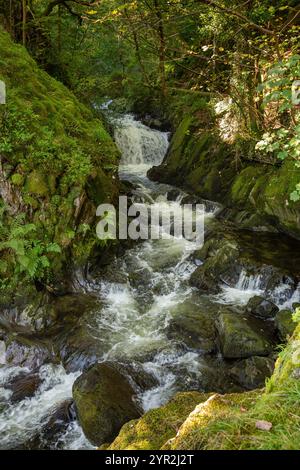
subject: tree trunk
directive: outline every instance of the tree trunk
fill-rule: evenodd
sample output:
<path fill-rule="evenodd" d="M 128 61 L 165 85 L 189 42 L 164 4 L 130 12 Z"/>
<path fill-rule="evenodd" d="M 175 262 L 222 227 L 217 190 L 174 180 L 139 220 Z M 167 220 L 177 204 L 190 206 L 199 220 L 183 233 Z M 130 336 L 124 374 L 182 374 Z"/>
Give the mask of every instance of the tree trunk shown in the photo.
<path fill-rule="evenodd" d="M 26 45 L 26 36 L 27 18 L 27 7 L 26 0 L 22 0 L 22 43 L 25 47 Z"/>
<path fill-rule="evenodd" d="M 159 69 L 160 81 L 162 97 L 164 99 L 167 94 L 166 71 L 165 73 L 166 50 L 165 37 L 164 27 L 163 16 L 162 12 L 160 8 L 159 0 L 154 0 L 155 13 L 158 20 L 158 24 L 159 46 Z"/>

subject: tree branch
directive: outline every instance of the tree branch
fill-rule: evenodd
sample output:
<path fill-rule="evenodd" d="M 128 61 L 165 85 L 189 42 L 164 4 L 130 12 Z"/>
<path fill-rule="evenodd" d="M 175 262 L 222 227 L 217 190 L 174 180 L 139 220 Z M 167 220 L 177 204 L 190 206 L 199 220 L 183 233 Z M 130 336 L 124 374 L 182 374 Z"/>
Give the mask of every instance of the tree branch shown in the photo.
<path fill-rule="evenodd" d="M 87 7 L 95 6 L 99 4 L 101 0 L 93 0 L 89 1 L 79 0 L 52 0 L 48 5 L 43 14 L 43 16 L 49 16 L 52 12 L 56 6 L 61 5 L 65 7 L 72 14 L 76 16 L 82 16 L 77 13 L 72 11 L 70 5 L 67 3 L 71 2 L 81 6 L 89 6 Z"/>
<path fill-rule="evenodd" d="M 274 31 L 259 25 L 255 23 L 251 20 L 242 14 L 235 10 L 221 6 L 216 1 L 212 0 L 196 0 L 197 2 L 211 6 L 231 16 L 237 17 L 238 18 L 246 23 L 251 27 L 259 31 L 264 34 L 272 36 L 276 36 L 276 32 Z"/>

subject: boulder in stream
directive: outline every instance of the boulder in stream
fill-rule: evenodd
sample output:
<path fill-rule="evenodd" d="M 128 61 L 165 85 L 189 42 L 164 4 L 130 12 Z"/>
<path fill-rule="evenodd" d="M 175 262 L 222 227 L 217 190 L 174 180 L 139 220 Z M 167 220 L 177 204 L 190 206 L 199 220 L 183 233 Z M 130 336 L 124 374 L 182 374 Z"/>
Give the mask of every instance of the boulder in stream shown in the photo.
<path fill-rule="evenodd" d="M 246 311 L 262 319 L 269 319 L 274 318 L 279 309 L 274 303 L 260 296 L 253 296 L 249 301 L 246 307 Z"/>
<path fill-rule="evenodd" d="M 98 363 L 91 367 L 76 380 L 73 386 L 73 395 L 76 407 L 78 419 L 86 436 L 92 444 L 99 446 L 104 443 L 111 442 L 117 435 L 123 425 L 130 420 L 137 418 L 141 415 L 141 411 L 138 406 L 134 401 L 134 396 L 135 392 L 127 377 L 120 372 L 112 363 Z"/>
<path fill-rule="evenodd" d="M 266 356 L 270 353 L 272 349 L 271 345 L 267 339 L 253 328 L 249 321 L 249 319 L 241 315 L 232 313 L 222 313 L 217 320 L 216 325 L 219 338 L 220 347 L 223 357 L 228 359 L 245 358 L 253 356 Z"/>
<path fill-rule="evenodd" d="M 170 312 L 172 316 L 167 330 L 167 334 L 169 338 L 183 341 L 188 348 L 200 350 L 201 352 L 210 353 L 215 349 L 216 345 L 215 339 L 214 312 L 207 311 L 207 306 L 201 307 L 190 302 L 184 302 L 175 306 Z"/>

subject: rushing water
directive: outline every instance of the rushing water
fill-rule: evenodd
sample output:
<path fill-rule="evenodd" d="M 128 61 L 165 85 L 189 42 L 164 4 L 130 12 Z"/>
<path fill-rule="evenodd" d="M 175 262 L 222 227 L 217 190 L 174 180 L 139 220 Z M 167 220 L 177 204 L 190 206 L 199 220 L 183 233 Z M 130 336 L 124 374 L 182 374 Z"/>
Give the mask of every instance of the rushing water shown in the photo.
<path fill-rule="evenodd" d="M 168 240 L 150 240 L 139 243 L 111 264 L 110 269 L 115 275 L 113 280 L 109 280 L 104 276 L 85 285 L 86 290 L 94 292 L 101 300 L 99 311 L 86 318 L 88 330 L 101 351 L 101 360 L 110 360 L 129 363 L 154 377 L 154 385 L 138 392 L 138 399 L 145 410 L 157 407 L 166 402 L 177 390 L 206 389 L 211 384 L 218 390 L 226 389 L 226 365 L 219 355 L 208 357 L 201 348 L 187 347 L 181 338 L 170 334 L 172 322 L 183 311 L 197 309 L 207 310 L 213 305 L 230 304 L 240 309 L 252 296 L 263 292 L 260 276 L 250 276 L 243 271 L 235 287 L 225 286 L 218 296 L 202 296 L 188 284 L 188 279 L 197 266 L 190 255 L 197 248 L 194 242 L 172 237 Z M 13 448 L 20 447 L 34 437 L 45 424 L 53 408 L 72 396 L 72 385 L 81 370 L 69 373 L 60 365 L 45 365 L 38 371 L 42 380 L 34 396 L 17 403 L 9 403 L 10 393 L 4 385 L 24 369 L 5 365 L 4 354 L 0 351 L 0 448 Z M 123 154 L 120 169 L 120 178 L 134 184 L 133 199 L 138 202 L 150 203 L 160 211 L 172 209 L 174 213 L 182 211 L 180 203 L 185 193 L 178 191 L 174 198 L 174 187 L 151 182 L 146 175 L 150 167 L 161 162 L 168 148 L 168 134 L 149 129 L 129 115 L 115 121 L 115 139 Z M 84 436 L 78 423 L 72 422 L 51 447 L 70 449 L 87 449 L 92 448 Z M 204 215 L 206 228 L 213 222 L 215 213 L 218 209 L 218 205 L 210 204 Z M 281 286 L 273 299 L 282 305 L 287 306 L 287 302 L 282 294 L 286 286 Z M 298 301 L 300 293 L 299 289 L 288 302 Z M 172 190 L 173 196 L 169 201 Z"/>

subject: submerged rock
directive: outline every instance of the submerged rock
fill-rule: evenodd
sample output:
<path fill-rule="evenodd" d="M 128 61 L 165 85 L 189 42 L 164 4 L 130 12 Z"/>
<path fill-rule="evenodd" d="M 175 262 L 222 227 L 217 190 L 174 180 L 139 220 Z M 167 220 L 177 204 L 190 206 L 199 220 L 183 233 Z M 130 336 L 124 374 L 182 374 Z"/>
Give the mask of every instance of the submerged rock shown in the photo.
<path fill-rule="evenodd" d="M 79 421 L 86 436 L 94 445 L 100 445 L 107 442 L 111 442 L 117 435 L 122 426 L 127 422 L 140 416 L 142 412 L 134 401 L 134 396 L 135 392 L 128 380 L 112 363 L 100 363 L 91 367 L 76 380 L 73 386 L 73 395 Z"/>
<path fill-rule="evenodd" d="M 269 301 L 264 298 L 260 296 L 253 296 L 249 301 L 246 307 L 246 312 L 251 313 L 256 316 L 263 319 L 267 319 L 274 318 L 279 309 L 273 302 Z"/>
<path fill-rule="evenodd" d="M 76 420 L 76 413 L 74 407 L 74 403 L 72 399 L 68 399 L 53 407 L 50 411 L 45 423 L 40 431 L 28 441 L 22 445 L 21 450 L 52 450 L 61 448 L 60 438 L 67 429 L 70 424 L 71 423 Z"/>
<path fill-rule="evenodd" d="M 293 321 L 292 316 L 292 311 L 288 310 L 289 309 L 285 309 L 278 312 L 275 318 L 275 325 L 277 329 L 279 336 L 282 341 L 286 341 L 288 336 L 292 335 L 296 327 L 296 323 Z"/>
<path fill-rule="evenodd" d="M 222 313 L 216 323 L 216 326 L 219 338 L 220 346 L 223 357 L 228 359 L 239 358 L 245 358 L 253 356 L 267 356 L 271 351 L 271 345 L 268 340 L 264 338 L 261 334 L 255 331 L 249 323 L 249 320 L 237 314 L 231 313 Z"/>
<path fill-rule="evenodd" d="M 33 373 L 29 374 L 24 372 L 21 372 L 9 382 L 5 384 L 4 388 L 10 390 L 11 394 L 9 400 L 14 403 L 24 400 L 26 398 L 30 398 L 34 396 L 42 381 L 38 373 Z"/>
<path fill-rule="evenodd" d="M 239 361 L 230 369 L 229 374 L 232 379 L 239 385 L 246 389 L 251 390 L 263 387 L 265 383 L 266 378 L 270 377 L 273 371 L 274 367 L 274 359 L 266 357 L 255 356 Z"/>

